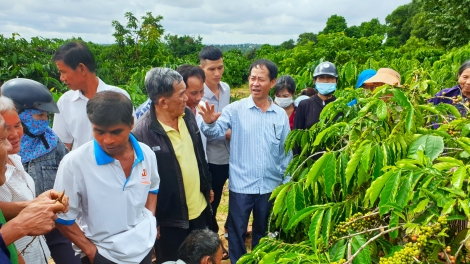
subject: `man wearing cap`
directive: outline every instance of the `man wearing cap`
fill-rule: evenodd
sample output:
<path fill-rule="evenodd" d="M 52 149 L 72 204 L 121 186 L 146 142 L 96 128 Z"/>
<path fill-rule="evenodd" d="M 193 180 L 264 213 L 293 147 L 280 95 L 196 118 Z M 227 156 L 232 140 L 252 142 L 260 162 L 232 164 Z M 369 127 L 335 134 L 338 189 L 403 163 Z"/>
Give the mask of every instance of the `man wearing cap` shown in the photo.
<path fill-rule="evenodd" d="M 316 67 L 313 75 L 315 87 L 318 93 L 309 99 L 304 100 L 299 103 L 294 120 L 294 129 L 308 129 L 313 125 L 319 121 L 320 113 L 327 104 L 336 100 L 333 94 L 335 91 L 338 78 L 338 72 L 334 64 L 330 62 L 324 62 Z M 300 149 L 294 149 L 294 154 L 298 154 Z"/>

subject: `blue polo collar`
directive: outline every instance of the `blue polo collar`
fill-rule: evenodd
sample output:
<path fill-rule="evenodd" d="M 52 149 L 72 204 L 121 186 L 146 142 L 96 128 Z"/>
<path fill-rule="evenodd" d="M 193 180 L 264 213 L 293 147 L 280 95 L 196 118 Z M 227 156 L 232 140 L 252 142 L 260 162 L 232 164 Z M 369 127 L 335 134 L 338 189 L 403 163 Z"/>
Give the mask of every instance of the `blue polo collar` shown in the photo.
<path fill-rule="evenodd" d="M 94 152 L 95 158 L 97 165 L 103 165 L 108 164 L 114 161 L 115 159 L 108 155 L 100 146 L 96 140 L 94 140 Z M 144 160 L 143 152 L 138 142 L 135 137 L 131 134 L 130 133 L 129 139 L 132 145 L 135 152 L 137 158 L 136 163 L 140 162 Z"/>

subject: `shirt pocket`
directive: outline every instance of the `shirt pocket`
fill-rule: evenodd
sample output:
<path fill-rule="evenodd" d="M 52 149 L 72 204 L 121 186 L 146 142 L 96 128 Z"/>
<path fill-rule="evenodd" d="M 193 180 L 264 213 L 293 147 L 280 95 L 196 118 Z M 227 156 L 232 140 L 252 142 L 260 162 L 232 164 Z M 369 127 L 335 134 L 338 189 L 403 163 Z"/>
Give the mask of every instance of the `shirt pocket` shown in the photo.
<path fill-rule="evenodd" d="M 279 124 L 273 123 L 268 126 L 268 127 L 265 134 L 266 136 L 266 140 L 269 147 L 270 152 L 272 156 L 277 157 L 281 151 L 280 148 L 281 137 L 284 126 L 283 124 Z"/>

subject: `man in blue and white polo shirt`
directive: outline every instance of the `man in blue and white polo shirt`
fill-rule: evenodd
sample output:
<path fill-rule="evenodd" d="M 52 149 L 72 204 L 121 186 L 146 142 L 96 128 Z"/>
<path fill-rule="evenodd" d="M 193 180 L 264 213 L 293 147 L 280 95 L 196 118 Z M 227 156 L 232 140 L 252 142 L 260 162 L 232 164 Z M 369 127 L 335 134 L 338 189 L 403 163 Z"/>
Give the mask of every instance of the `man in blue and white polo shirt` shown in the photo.
<path fill-rule="evenodd" d="M 57 174 L 54 188 L 60 191 L 64 190 L 69 197 L 69 209 L 67 213 L 58 215 L 57 226 L 62 233 L 73 242 L 74 248 L 82 257 L 81 262 L 98 264 L 105 263 L 143 263 L 150 264 L 152 255 L 151 251 L 157 236 L 155 214 L 159 181 L 156 159 L 154 152 L 146 145 L 137 141 L 130 132 L 133 127 L 132 103 L 125 95 L 111 91 L 104 91 L 98 93 L 87 102 L 87 114 L 92 125 L 94 140 L 83 145 L 65 156 L 60 165 Z"/>

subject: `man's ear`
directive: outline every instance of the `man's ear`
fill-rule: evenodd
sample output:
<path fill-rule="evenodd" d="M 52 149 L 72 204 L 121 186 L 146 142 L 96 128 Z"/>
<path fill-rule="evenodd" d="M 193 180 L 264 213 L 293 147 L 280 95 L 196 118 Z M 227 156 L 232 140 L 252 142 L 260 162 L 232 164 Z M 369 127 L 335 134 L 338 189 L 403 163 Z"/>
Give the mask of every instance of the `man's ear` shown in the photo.
<path fill-rule="evenodd" d="M 200 264 L 214 264 L 211 259 L 210 256 L 205 256 L 201 259 Z"/>
<path fill-rule="evenodd" d="M 88 71 L 87 67 L 82 63 L 80 63 L 77 65 L 77 69 L 80 70 L 80 74 L 82 75 L 86 75 L 86 74 Z"/>
<path fill-rule="evenodd" d="M 166 98 L 162 96 L 157 100 L 158 104 L 159 105 L 164 108 L 167 108 L 168 106 L 167 101 L 166 103 Z"/>

